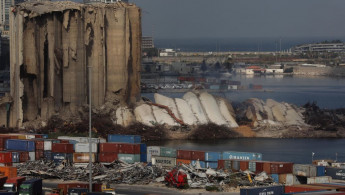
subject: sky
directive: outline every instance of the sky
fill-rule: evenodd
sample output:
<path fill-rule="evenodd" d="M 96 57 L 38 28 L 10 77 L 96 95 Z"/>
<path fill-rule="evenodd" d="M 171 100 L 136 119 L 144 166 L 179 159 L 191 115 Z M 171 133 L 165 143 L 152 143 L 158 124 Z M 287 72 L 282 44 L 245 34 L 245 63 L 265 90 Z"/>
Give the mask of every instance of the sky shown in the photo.
<path fill-rule="evenodd" d="M 130 2 L 137 4 L 142 10 L 142 22 L 143 36 L 152 36 L 157 39 L 194 38 L 215 38 L 278 37 L 288 37 L 292 38 L 307 37 L 328 37 L 341 38 L 345 37 L 345 0 L 130 0 Z"/>

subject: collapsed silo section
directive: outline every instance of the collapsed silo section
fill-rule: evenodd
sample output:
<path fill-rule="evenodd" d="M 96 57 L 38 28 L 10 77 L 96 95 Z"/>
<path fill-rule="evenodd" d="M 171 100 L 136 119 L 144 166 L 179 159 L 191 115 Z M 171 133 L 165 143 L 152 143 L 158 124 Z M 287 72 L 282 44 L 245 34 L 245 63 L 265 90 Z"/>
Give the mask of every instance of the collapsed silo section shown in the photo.
<path fill-rule="evenodd" d="M 140 99 L 141 34 L 141 13 L 139 8 L 132 4 L 120 2 L 111 4 L 98 3 L 89 5 L 65 1 L 63 2 L 24 2 L 11 8 L 10 21 L 10 31 L 11 94 L 13 101 L 10 113 L 10 126 L 21 127 L 23 122 L 39 119 L 47 120 L 54 114 L 71 114 L 80 112 L 80 108 L 88 102 L 88 70 L 91 66 L 92 94 L 91 98 L 93 107 L 99 107 L 104 104 L 115 99 L 123 104 L 131 105 Z"/>

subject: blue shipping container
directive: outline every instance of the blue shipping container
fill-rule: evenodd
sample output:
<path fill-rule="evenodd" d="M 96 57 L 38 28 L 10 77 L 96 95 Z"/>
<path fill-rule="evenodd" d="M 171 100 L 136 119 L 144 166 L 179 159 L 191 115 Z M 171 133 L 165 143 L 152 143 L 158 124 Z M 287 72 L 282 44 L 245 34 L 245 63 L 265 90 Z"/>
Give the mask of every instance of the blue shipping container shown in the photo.
<path fill-rule="evenodd" d="M 279 175 L 277 174 L 271 174 L 271 176 L 272 178 L 275 183 L 279 183 Z"/>
<path fill-rule="evenodd" d="M 147 162 L 147 154 L 142 154 L 144 153 L 140 154 L 140 162 Z"/>
<path fill-rule="evenodd" d="M 44 158 L 47 160 L 52 160 L 52 152 L 50 151 L 44 151 Z"/>
<path fill-rule="evenodd" d="M 65 160 L 72 162 L 73 160 L 73 154 L 69 153 L 68 154 L 66 153 L 52 153 L 52 159 L 56 165 L 57 164 L 58 164 Z"/>
<path fill-rule="evenodd" d="M 317 176 L 325 176 L 325 167 L 323 166 L 319 166 L 315 167 L 317 168 Z"/>
<path fill-rule="evenodd" d="M 329 167 L 325 168 L 325 174 L 326 176 L 330 176 L 333 178 L 331 179 L 341 180 L 345 180 L 345 168 L 338 168 L 332 167 Z"/>
<path fill-rule="evenodd" d="M 68 190 L 68 194 L 75 195 L 75 194 L 80 195 L 85 194 L 89 192 L 89 190 L 85 188 L 69 188 Z"/>
<path fill-rule="evenodd" d="M 12 162 L 15 163 L 19 163 L 20 161 L 20 156 L 19 152 L 17 152 L 11 151 L 12 157 Z"/>
<path fill-rule="evenodd" d="M 6 150 L 12 150 L 23 151 L 34 152 L 35 150 L 35 143 L 34 141 L 26 140 L 12 139 L 8 139 L 6 142 Z"/>
<path fill-rule="evenodd" d="M 231 151 L 227 151 L 222 153 L 222 159 L 227 160 L 227 159 L 242 160 L 262 160 L 262 154 L 260 153 L 243 152 L 241 152 Z"/>
<path fill-rule="evenodd" d="M 220 86 L 218 85 L 210 85 L 209 88 L 210 89 L 216 90 L 220 89 Z"/>
<path fill-rule="evenodd" d="M 284 192 L 284 186 L 267 186 L 265 187 L 261 187 L 245 188 L 241 188 L 240 191 L 240 195 L 282 195 Z"/>
<path fill-rule="evenodd" d="M 44 139 L 48 139 L 48 134 L 38 134 L 43 136 L 41 137 Z"/>
<path fill-rule="evenodd" d="M 218 165 L 218 161 L 214 162 L 212 162 L 208 161 L 207 163 L 206 161 L 206 168 L 208 168 L 217 169 Z"/>
<path fill-rule="evenodd" d="M 141 143 L 141 136 L 135 135 L 123 135 L 113 134 L 109 134 L 108 137 L 108 142 L 112 142 L 127 143 Z"/>
<path fill-rule="evenodd" d="M 206 162 L 204 161 L 199 161 L 201 169 L 202 168 L 206 168 Z M 195 166 L 197 161 L 196 160 L 192 160 L 191 163 L 192 166 Z"/>
<path fill-rule="evenodd" d="M 71 144 L 73 144 L 73 148 L 75 151 L 75 144 L 80 143 L 78 141 L 74 140 L 69 140 L 67 141 Z"/>
<path fill-rule="evenodd" d="M 143 154 L 147 154 L 147 145 L 142 143 L 141 145 L 140 143 L 140 153 Z"/>
<path fill-rule="evenodd" d="M 220 152 L 205 152 L 205 161 L 217 161 L 221 159 L 222 159 L 222 153 Z"/>

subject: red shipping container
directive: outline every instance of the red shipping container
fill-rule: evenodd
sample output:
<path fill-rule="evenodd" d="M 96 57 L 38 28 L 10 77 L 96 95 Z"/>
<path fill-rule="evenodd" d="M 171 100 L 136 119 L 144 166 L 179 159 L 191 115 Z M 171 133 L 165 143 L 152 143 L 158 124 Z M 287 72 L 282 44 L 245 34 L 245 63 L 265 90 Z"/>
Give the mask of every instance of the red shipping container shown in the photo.
<path fill-rule="evenodd" d="M 293 171 L 293 163 L 287 162 L 264 162 L 263 165 L 263 171 L 264 171 L 268 174 L 283 174 L 292 173 Z"/>
<path fill-rule="evenodd" d="M 249 169 L 249 161 L 240 161 L 240 169 L 241 171 L 245 171 Z"/>
<path fill-rule="evenodd" d="M 35 134 L 35 138 L 43 138 L 43 135 Z"/>
<path fill-rule="evenodd" d="M 120 150 L 118 149 L 120 144 L 118 143 L 100 143 L 99 145 L 99 149 L 100 153 L 119 153 L 118 151 Z"/>
<path fill-rule="evenodd" d="M 34 140 L 35 142 L 35 148 L 36 152 L 38 150 L 44 150 L 44 140 Z"/>
<path fill-rule="evenodd" d="M 140 144 L 133 144 L 125 143 L 121 143 L 120 145 L 119 143 L 118 153 L 125 154 L 140 154 Z"/>
<path fill-rule="evenodd" d="M 218 164 L 217 169 L 224 169 L 225 167 L 225 160 L 218 160 Z"/>
<path fill-rule="evenodd" d="M 52 152 L 57 153 L 72 153 L 74 152 L 73 145 L 74 144 L 64 143 L 53 143 L 52 146 Z"/>
<path fill-rule="evenodd" d="M 87 188 L 88 190 L 89 185 L 86 183 L 60 183 L 62 184 L 58 184 L 58 189 L 62 189 L 64 195 L 67 195 L 68 193 L 68 189 L 73 188 Z"/>
<path fill-rule="evenodd" d="M 69 143 L 69 140 L 60 140 L 60 143 Z"/>
<path fill-rule="evenodd" d="M 184 159 L 191 160 L 192 156 L 191 151 L 187 150 L 177 150 L 177 158 L 180 159 Z"/>
<path fill-rule="evenodd" d="M 7 139 L 11 139 L 11 137 L 9 136 L 0 136 L 0 149 L 1 151 L 5 150 L 6 141 Z"/>
<path fill-rule="evenodd" d="M 64 183 L 58 184 L 58 189 L 62 189 L 64 195 L 67 195 L 68 193 L 68 189 L 73 188 L 84 188 L 88 189 L 89 188 L 89 184 L 88 183 L 84 183 L 80 182 L 81 183 Z M 102 184 L 99 184 L 93 183 L 92 186 L 93 191 L 95 192 L 99 192 L 103 189 L 101 189 Z"/>
<path fill-rule="evenodd" d="M 39 160 L 44 158 L 44 150 L 36 150 L 35 153 L 35 160 Z"/>
<path fill-rule="evenodd" d="M 303 185 L 297 185 L 293 186 L 285 186 L 285 193 L 292 193 L 301 192 L 305 192 L 320 191 L 325 190 L 325 189 L 321 187 L 322 188 L 313 187 L 315 186 Z"/>
<path fill-rule="evenodd" d="M 264 166 L 263 168 L 264 162 L 265 161 L 256 161 L 256 173 L 260 173 L 264 171 Z"/>
<path fill-rule="evenodd" d="M 205 161 L 205 152 L 203 151 L 191 151 L 191 160 L 196 160 Z"/>
<path fill-rule="evenodd" d="M 102 185 L 104 184 L 100 183 L 94 183 L 93 185 L 92 183 L 92 188 L 94 192 L 102 192 Z"/>
<path fill-rule="evenodd" d="M 116 153 L 99 153 L 98 156 L 98 161 L 101 162 L 110 163 L 118 159 L 118 154 Z"/>
<path fill-rule="evenodd" d="M 11 183 L 16 185 L 14 186 L 18 186 L 16 187 L 20 186 L 21 183 L 27 179 L 24 177 L 15 177 L 7 179 L 6 183 Z"/>
<path fill-rule="evenodd" d="M 6 163 L 4 164 L 8 163 L 12 163 L 12 156 L 11 152 L 0 152 L 0 163 Z"/>
<path fill-rule="evenodd" d="M 20 151 L 19 154 L 19 161 L 21 162 L 25 162 L 29 161 L 29 152 Z"/>

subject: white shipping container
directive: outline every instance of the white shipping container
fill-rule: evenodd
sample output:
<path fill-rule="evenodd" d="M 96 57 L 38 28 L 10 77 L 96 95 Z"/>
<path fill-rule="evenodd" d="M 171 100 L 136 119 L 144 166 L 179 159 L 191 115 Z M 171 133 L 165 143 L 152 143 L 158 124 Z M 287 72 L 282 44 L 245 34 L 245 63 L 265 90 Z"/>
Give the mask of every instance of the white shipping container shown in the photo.
<path fill-rule="evenodd" d="M 176 158 L 165 157 L 155 156 L 152 159 L 152 164 L 158 164 L 162 166 L 167 166 L 172 167 L 176 166 Z"/>
<path fill-rule="evenodd" d="M 302 184 L 295 175 L 291 174 L 279 174 L 279 183 L 284 184 L 288 186 L 297 185 Z"/>
<path fill-rule="evenodd" d="M 27 134 L 25 135 L 26 139 L 35 139 L 35 135 L 31 135 Z"/>
<path fill-rule="evenodd" d="M 89 163 L 73 163 L 73 166 L 79 168 L 87 168 L 87 167 Z"/>
<path fill-rule="evenodd" d="M 77 137 L 63 136 L 59 136 L 58 139 L 65 140 L 74 140 L 78 142 L 84 143 L 88 143 L 89 142 L 89 138 L 87 137 Z M 102 138 L 91 138 L 91 142 L 96 143 L 105 143 L 106 141 L 106 139 Z"/>
<path fill-rule="evenodd" d="M 329 176 L 322 176 L 318 177 L 311 177 L 307 178 L 307 184 L 315 184 L 326 183 L 330 183 L 332 182 L 332 178 Z"/>
<path fill-rule="evenodd" d="M 12 163 L 12 167 L 17 167 L 23 164 L 21 163 Z"/>
<path fill-rule="evenodd" d="M 52 140 L 44 140 L 44 150 L 47 151 L 51 151 L 52 149 Z"/>
<path fill-rule="evenodd" d="M 35 152 L 29 152 L 29 161 L 35 161 L 36 160 L 35 157 Z"/>
<path fill-rule="evenodd" d="M 152 156 L 160 156 L 160 147 L 158 146 L 151 146 L 147 147 L 147 162 L 152 162 Z"/>
<path fill-rule="evenodd" d="M 89 143 L 76 143 L 75 146 L 75 152 L 78 153 L 85 153 L 89 152 Z M 91 143 L 92 148 L 91 152 L 93 153 L 97 153 L 98 149 L 97 146 L 99 145 L 96 143 Z"/>

